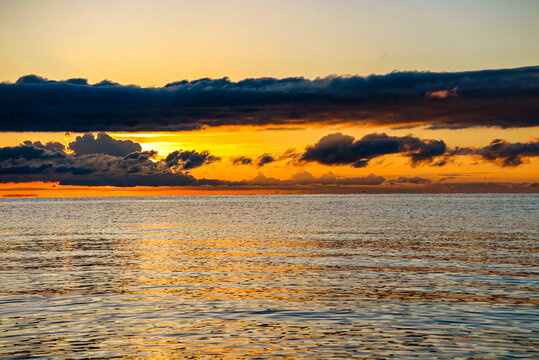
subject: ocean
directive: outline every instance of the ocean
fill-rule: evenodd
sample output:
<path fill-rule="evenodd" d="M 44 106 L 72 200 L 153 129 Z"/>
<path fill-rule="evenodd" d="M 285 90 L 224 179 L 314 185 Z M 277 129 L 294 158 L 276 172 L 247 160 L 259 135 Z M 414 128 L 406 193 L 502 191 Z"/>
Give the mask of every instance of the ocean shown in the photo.
<path fill-rule="evenodd" d="M 539 194 L 374 195 L 285 195 L 0 199 L 0 358 L 135 358 L 252 359 L 271 358 L 298 359 L 411 358 L 482 359 L 539 358 Z"/>

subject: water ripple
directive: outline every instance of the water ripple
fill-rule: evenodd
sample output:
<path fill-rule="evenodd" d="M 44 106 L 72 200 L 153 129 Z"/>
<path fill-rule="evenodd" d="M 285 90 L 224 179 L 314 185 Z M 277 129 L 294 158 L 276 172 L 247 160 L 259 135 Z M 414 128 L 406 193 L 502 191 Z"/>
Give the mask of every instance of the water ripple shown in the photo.
<path fill-rule="evenodd" d="M 538 233 L 539 195 L 335 195 L 327 196 L 227 196 L 72 199 L 0 199 L 0 358 L 166 358 L 227 359 L 250 358 L 322 359 L 353 358 L 459 358 L 490 359 L 539 357 L 539 255 Z"/>

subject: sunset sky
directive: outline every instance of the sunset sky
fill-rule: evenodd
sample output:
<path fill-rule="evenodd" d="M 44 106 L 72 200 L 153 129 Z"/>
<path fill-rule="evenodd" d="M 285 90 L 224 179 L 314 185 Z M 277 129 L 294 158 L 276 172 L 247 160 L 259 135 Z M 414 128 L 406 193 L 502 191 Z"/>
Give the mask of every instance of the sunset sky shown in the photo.
<path fill-rule="evenodd" d="M 537 1 L 88 1 L 5 1 L 0 1 L 0 197 L 271 193 L 503 192 L 539 192 L 539 34 Z"/>

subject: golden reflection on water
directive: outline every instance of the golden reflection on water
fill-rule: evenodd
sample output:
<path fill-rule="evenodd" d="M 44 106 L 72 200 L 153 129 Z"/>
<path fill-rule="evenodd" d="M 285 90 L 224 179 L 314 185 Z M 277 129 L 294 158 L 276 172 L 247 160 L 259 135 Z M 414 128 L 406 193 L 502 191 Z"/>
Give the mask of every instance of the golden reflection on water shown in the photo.
<path fill-rule="evenodd" d="M 0 225 L 0 357 L 51 356 L 67 357 L 210 358 L 234 359 L 279 357 L 290 359 L 370 358 L 377 357 L 474 358 L 537 357 L 539 305 L 536 229 L 537 197 L 482 197 L 461 199 L 413 197 L 329 197 L 232 197 L 165 199 L 148 199 L 48 201 L 42 200 L 0 202 L 8 222 Z M 392 216 L 396 203 L 415 209 L 414 219 Z M 507 213 L 507 220 L 491 220 L 492 215 Z M 37 220 L 31 223 L 26 222 L 29 213 Z M 485 210 L 469 212 L 467 206 Z"/>

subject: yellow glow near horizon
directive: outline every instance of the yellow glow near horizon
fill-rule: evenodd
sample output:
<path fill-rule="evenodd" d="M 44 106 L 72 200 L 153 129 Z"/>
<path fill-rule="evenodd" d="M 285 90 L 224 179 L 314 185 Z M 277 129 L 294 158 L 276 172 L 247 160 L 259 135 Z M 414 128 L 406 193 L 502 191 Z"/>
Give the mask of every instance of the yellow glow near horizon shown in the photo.
<path fill-rule="evenodd" d="M 408 158 L 398 155 L 391 155 L 375 158 L 364 168 L 354 168 L 350 166 L 327 166 L 315 163 L 303 164 L 299 166 L 288 164 L 286 160 L 274 162 L 261 167 L 254 165 L 232 165 L 231 158 L 243 155 L 255 159 L 265 153 L 279 155 L 293 147 L 300 154 L 307 146 L 316 143 L 322 136 L 339 131 L 353 136 L 358 139 L 369 133 L 382 132 L 397 136 L 412 135 L 422 138 L 444 140 L 449 147 L 462 146 L 483 147 L 496 138 L 502 138 L 512 142 L 523 142 L 529 139 L 531 134 L 539 134 L 539 127 L 524 129 L 510 129 L 478 128 L 458 130 L 428 130 L 421 128 L 398 130 L 384 128 L 343 126 L 321 127 L 307 127 L 273 130 L 262 127 L 244 127 L 229 127 L 207 128 L 202 130 L 170 133 L 110 133 L 114 138 L 131 140 L 140 143 L 144 150 L 156 150 L 161 158 L 176 150 L 208 150 L 212 155 L 220 157 L 220 161 L 191 170 L 190 173 L 197 178 L 217 179 L 233 181 L 249 180 L 262 173 L 266 177 L 287 180 L 295 174 L 306 171 L 315 176 L 319 177 L 330 172 L 341 177 L 360 177 L 372 174 L 394 180 L 400 176 L 411 177 L 418 176 L 436 182 L 445 178 L 450 182 L 536 182 L 539 178 L 539 159 L 531 158 L 528 162 L 517 167 L 501 167 L 470 156 L 458 156 L 444 167 L 421 166 L 411 167 Z M 0 146 L 15 146 L 26 140 L 46 142 L 51 141 L 58 141 L 65 144 L 64 133 L 0 133 Z M 71 141 L 81 134 L 71 134 Z"/>
<path fill-rule="evenodd" d="M 306 171 L 318 177 L 329 172 L 345 177 L 365 176 L 372 173 L 390 178 L 401 176 L 420 176 L 436 181 L 451 174 L 459 174 L 454 181 L 487 181 L 534 182 L 539 178 L 538 161 L 533 159 L 528 163 L 515 168 L 501 167 L 467 156 L 459 156 L 455 162 L 442 167 L 419 166 L 412 169 L 407 158 L 396 155 L 377 158 L 371 161 L 368 167 L 359 169 L 348 166 L 326 166 L 318 164 L 306 164 L 300 167 L 288 166 L 286 161 L 272 163 L 260 168 L 253 166 L 232 166 L 229 158 L 243 155 L 254 159 L 264 153 L 281 154 L 291 148 L 301 153 L 308 146 L 316 143 L 321 137 L 337 131 L 360 138 L 368 133 L 383 132 L 397 136 L 412 135 L 429 139 L 443 139 L 449 147 L 464 146 L 484 147 L 494 139 L 503 138 L 511 142 L 523 142 L 529 140 L 531 134 L 539 134 L 539 127 L 524 129 L 508 129 L 480 128 L 456 130 L 427 130 L 422 128 L 401 130 L 394 130 L 385 128 L 332 126 L 334 127 L 308 127 L 291 130 L 266 130 L 262 128 L 244 127 L 234 128 L 230 127 L 212 128 L 196 131 L 175 133 L 131 134 L 111 134 L 118 138 L 127 138 L 141 143 L 144 149 L 157 150 L 161 156 L 165 156 L 170 152 L 177 150 L 209 150 L 213 155 L 221 157 L 222 161 L 190 171 L 197 177 L 216 178 L 236 181 L 253 178 L 262 172 L 265 176 L 285 180 L 295 173 Z"/>

